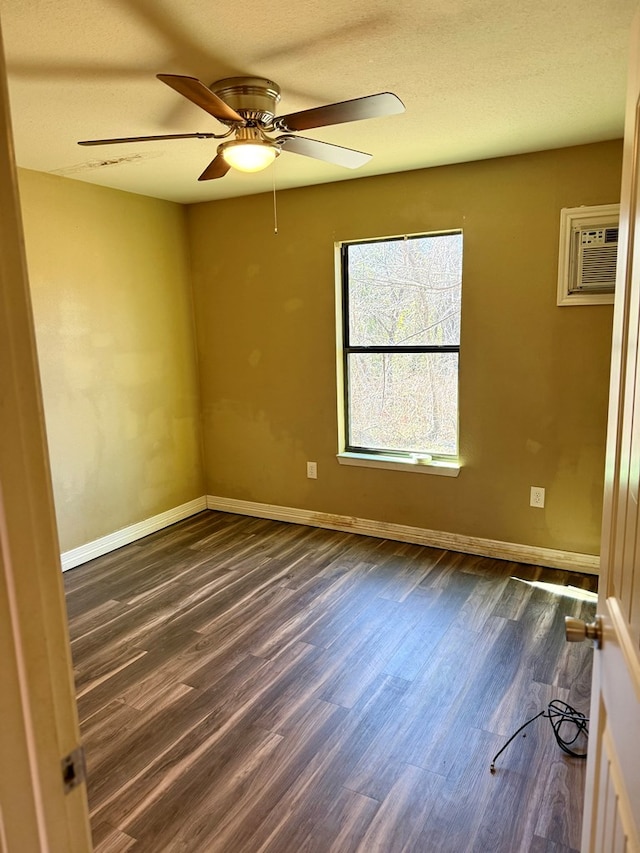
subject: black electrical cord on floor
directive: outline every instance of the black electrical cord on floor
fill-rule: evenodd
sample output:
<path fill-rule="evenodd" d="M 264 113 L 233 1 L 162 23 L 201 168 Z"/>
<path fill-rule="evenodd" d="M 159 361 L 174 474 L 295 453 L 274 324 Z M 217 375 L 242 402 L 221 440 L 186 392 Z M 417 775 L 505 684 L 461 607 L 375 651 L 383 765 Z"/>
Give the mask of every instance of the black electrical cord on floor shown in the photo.
<path fill-rule="evenodd" d="M 588 727 L 589 719 L 583 714 L 561 700 L 555 699 L 550 702 L 546 711 L 541 711 L 518 728 L 493 758 L 490 767 L 490 772 L 495 773 L 495 762 L 500 755 L 517 736 L 520 732 L 537 719 L 541 717 L 549 719 L 557 742 L 561 749 L 570 756 L 582 759 L 586 758 L 586 752 L 577 752 L 572 748 L 581 734 L 588 738 Z M 563 734 L 569 726 L 571 732 Z"/>

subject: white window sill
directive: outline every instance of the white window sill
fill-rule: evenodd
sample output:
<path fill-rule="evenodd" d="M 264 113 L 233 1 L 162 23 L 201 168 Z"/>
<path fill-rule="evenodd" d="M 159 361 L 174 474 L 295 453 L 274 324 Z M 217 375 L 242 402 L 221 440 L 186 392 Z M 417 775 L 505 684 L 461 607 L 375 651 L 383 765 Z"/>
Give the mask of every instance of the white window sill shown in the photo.
<path fill-rule="evenodd" d="M 366 467 L 436 475 L 452 477 L 458 477 L 461 468 L 460 461 L 431 460 L 427 462 L 416 458 L 402 458 L 372 454 L 344 452 L 337 454 L 338 464 L 359 467 Z"/>

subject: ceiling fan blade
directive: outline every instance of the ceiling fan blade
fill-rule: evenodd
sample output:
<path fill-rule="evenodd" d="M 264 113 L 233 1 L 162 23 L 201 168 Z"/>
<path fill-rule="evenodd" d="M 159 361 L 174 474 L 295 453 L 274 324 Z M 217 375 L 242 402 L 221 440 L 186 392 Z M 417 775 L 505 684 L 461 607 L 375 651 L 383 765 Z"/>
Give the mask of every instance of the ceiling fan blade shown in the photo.
<path fill-rule="evenodd" d="M 321 160 L 330 163 L 352 169 L 358 168 L 370 160 L 372 155 L 352 149 L 302 137 L 292 136 L 283 136 L 276 140 L 283 150 Z"/>
<path fill-rule="evenodd" d="M 206 86 L 196 78 L 187 76 L 167 74 L 156 74 L 157 78 L 195 104 L 219 120 L 225 122 L 243 122 L 244 119 Z"/>
<path fill-rule="evenodd" d="M 394 94 L 386 92 L 301 111 L 287 115 L 278 117 L 274 123 L 277 128 L 290 131 L 303 131 L 312 128 L 398 114 L 405 111 L 404 103 Z"/>
<path fill-rule="evenodd" d="M 197 181 L 205 181 L 220 178 L 225 176 L 231 167 L 221 154 L 218 154 L 214 159 L 207 167 L 199 177 Z"/>
<path fill-rule="evenodd" d="M 111 144 L 130 143 L 152 141 L 172 139 L 176 139 L 199 138 L 203 139 L 216 138 L 216 135 L 212 133 L 189 133 L 185 134 L 180 134 L 158 135 L 135 137 L 117 138 L 90 140 L 79 141 L 78 144 L 84 146 L 90 146 Z"/>

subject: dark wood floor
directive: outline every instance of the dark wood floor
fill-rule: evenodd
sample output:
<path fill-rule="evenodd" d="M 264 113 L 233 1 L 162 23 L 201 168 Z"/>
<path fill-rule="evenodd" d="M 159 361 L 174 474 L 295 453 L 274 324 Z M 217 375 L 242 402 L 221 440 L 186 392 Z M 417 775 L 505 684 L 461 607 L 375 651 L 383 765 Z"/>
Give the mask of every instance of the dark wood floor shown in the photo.
<path fill-rule="evenodd" d="M 527 584 L 536 580 L 594 590 L 594 578 L 406 544 L 214 512 L 206 512 L 65 574 L 79 710 L 88 764 L 91 817 L 96 851 L 193 851 L 197 853 L 350 853 L 393 853 L 397 851 L 503 853 L 566 853 L 579 847 L 585 763 L 562 754 L 547 720 L 538 720 L 499 759 L 495 775 L 489 774 L 490 759 L 516 727 L 557 697 L 588 714 L 592 649 L 586 644 L 567 644 L 562 636 L 564 614 L 592 618 L 595 606 Z"/>

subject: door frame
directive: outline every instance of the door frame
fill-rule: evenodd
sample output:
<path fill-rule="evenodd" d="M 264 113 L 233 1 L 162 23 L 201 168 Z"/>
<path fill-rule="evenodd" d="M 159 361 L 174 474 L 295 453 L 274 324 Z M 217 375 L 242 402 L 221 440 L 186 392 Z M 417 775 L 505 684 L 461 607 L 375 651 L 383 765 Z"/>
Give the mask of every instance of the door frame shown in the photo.
<path fill-rule="evenodd" d="M 603 632 L 602 648 L 595 651 L 590 716 L 590 745 L 587 767 L 582 833 L 582 851 L 593 851 L 610 842 L 607 832 L 618 820 L 625 833 L 629 850 L 639 850 L 637 805 L 630 800 L 625 781 L 628 776 L 630 752 L 619 741 L 620 721 L 611 729 L 604 696 L 618 717 L 620 708 L 637 709 L 640 698 L 640 658 L 631 637 L 628 615 L 622 602 L 628 598 L 628 586 L 640 569 L 635 552 L 628 549 L 627 527 L 633 536 L 639 517 L 636 489 L 633 431 L 637 430 L 640 383 L 637 370 L 640 359 L 640 222 L 640 128 L 639 105 L 640 83 L 640 7 L 635 15 L 630 37 L 620 208 L 619 234 L 610 381 L 598 606 Z M 616 796 L 616 806 L 605 832 L 603 821 L 603 792 L 608 784 Z M 615 693 L 617 703 L 610 702 Z"/>
<path fill-rule="evenodd" d="M 0 30 L 0 266 L 0 500 L 0 720 L 0 850 L 7 853 L 83 853 L 92 849 L 85 784 L 81 784 L 65 794 L 61 759 L 77 747 L 80 740 L 55 516 L 17 185 L 6 74 Z"/>

